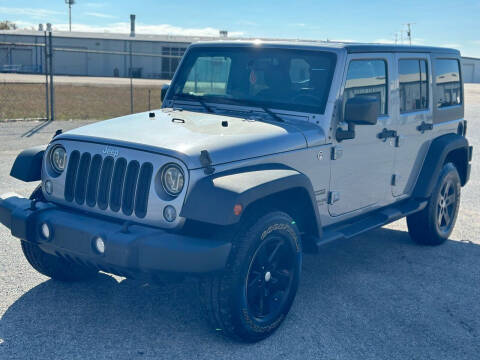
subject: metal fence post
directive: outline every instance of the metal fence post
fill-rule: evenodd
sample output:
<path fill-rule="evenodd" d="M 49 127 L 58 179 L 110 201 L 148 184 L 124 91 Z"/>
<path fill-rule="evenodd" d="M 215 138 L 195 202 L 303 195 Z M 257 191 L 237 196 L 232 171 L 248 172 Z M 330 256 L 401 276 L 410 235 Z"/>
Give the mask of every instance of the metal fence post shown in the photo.
<path fill-rule="evenodd" d="M 49 83 L 48 76 L 49 78 L 48 65 L 48 58 L 47 33 L 45 30 L 44 35 L 44 53 L 45 61 L 44 65 L 45 69 L 45 90 L 46 110 L 46 120 L 48 121 L 50 117 L 49 110 Z"/>
<path fill-rule="evenodd" d="M 134 110 L 134 105 L 133 100 L 134 102 L 133 87 L 133 74 L 132 55 L 132 43 L 130 40 L 129 45 L 129 53 L 130 71 L 129 69 L 130 75 L 130 90 L 131 114 L 133 114 Z"/>
<path fill-rule="evenodd" d="M 50 117 L 51 121 L 54 121 L 55 117 L 54 92 L 54 88 L 53 71 L 54 73 L 53 64 L 53 56 L 52 37 L 52 33 L 50 30 L 49 35 L 49 60 L 50 82 L 50 107 L 51 105 Z"/>

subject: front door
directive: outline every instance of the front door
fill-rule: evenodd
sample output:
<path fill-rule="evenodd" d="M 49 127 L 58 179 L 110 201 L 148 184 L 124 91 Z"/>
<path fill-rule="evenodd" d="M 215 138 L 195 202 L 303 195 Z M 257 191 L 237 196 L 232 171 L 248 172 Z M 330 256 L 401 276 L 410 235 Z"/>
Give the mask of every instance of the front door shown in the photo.
<path fill-rule="evenodd" d="M 398 115 L 398 121 L 395 128 L 398 138 L 396 143 L 392 184 L 392 195 L 396 197 L 406 194 L 413 188 L 427 151 L 432 127 L 431 82 L 429 59 L 428 55 L 414 54 L 397 54 L 395 59 L 398 70 L 398 80 L 399 106 L 395 110 Z"/>
<path fill-rule="evenodd" d="M 394 152 L 394 137 L 379 138 L 379 134 L 392 129 L 393 120 L 392 111 L 392 102 L 389 91 L 390 85 L 394 84 L 392 67 L 393 55 L 378 53 L 374 54 L 352 54 L 347 57 L 347 70 L 344 76 L 342 106 L 345 107 L 345 102 L 350 98 L 358 96 L 375 96 L 379 99 L 378 121 L 376 125 L 356 125 L 355 130 L 355 138 L 333 143 L 329 204 L 329 212 L 331 216 L 337 216 L 372 207 L 385 201 L 387 193 L 390 192 Z M 341 127 L 346 127 L 345 123 L 340 123 Z"/>

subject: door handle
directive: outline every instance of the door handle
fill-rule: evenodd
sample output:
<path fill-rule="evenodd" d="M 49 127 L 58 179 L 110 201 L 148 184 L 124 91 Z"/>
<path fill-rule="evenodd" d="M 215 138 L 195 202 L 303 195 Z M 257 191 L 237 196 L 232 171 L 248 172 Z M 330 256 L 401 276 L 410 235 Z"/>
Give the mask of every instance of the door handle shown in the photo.
<path fill-rule="evenodd" d="M 423 121 L 418 127 L 417 125 L 417 130 L 423 134 L 424 132 L 428 130 L 432 130 L 433 128 L 433 124 L 429 123 L 427 123 Z"/>
<path fill-rule="evenodd" d="M 377 134 L 377 138 L 383 140 L 385 143 L 388 138 L 394 138 L 397 136 L 397 132 L 394 130 L 389 130 L 385 128 L 381 132 Z"/>

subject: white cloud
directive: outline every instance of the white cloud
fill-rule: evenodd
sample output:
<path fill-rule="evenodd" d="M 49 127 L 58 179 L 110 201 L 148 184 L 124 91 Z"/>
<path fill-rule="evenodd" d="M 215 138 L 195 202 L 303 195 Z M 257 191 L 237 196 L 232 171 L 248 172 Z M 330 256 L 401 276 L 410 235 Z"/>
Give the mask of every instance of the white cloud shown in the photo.
<path fill-rule="evenodd" d="M 201 36 L 211 36 L 218 37 L 220 29 L 210 27 L 198 28 L 187 28 L 163 24 L 149 25 L 140 23 L 136 23 L 136 34 L 168 35 Z M 130 33 L 130 22 L 120 22 L 102 25 L 89 25 L 74 22 L 72 25 L 72 30 L 78 32 L 118 33 Z M 54 31 L 68 31 L 69 27 L 68 23 L 63 23 L 55 24 L 54 22 L 53 27 Z M 14 22 L 21 28 L 35 28 L 36 24 L 19 20 Z M 229 32 L 229 36 L 234 37 L 246 36 L 244 32 L 237 31 Z"/>
<path fill-rule="evenodd" d="M 57 11 L 41 9 L 27 8 L 16 8 L 4 7 L 0 7 L 0 15 L 5 16 L 25 16 L 38 19 L 43 19 L 60 14 L 62 14 Z"/>
<path fill-rule="evenodd" d="M 116 16 L 111 15 L 102 13 L 94 12 L 85 12 L 84 14 L 88 16 L 90 16 L 100 18 L 116 18 Z"/>

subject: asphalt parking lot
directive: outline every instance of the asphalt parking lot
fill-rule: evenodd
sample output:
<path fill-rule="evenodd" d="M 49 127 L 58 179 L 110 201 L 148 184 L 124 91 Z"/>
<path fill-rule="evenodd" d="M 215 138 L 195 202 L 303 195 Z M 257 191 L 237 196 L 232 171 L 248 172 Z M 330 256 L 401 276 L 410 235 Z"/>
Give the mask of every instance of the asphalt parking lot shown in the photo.
<path fill-rule="evenodd" d="M 478 359 L 480 352 L 480 205 L 480 85 L 466 85 L 466 117 L 469 121 L 468 137 L 474 147 L 474 159 L 470 183 L 463 189 L 461 209 L 456 228 L 449 241 L 440 247 L 420 247 L 411 242 L 403 220 L 353 239 L 324 246 L 319 254 L 305 256 L 301 286 L 292 310 L 282 327 L 270 338 L 260 343 L 251 345 L 235 343 L 220 336 L 210 329 L 204 320 L 194 282 L 178 284 L 153 285 L 102 274 L 93 282 L 71 284 L 57 283 L 37 273 L 28 265 L 21 252 L 19 241 L 13 238 L 5 227 L 0 227 L 0 359 L 160 359 L 405 359 Z M 48 142 L 57 128 L 71 129 L 86 122 L 73 121 L 48 124 L 33 122 L 0 123 L 0 193 L 12 191 L 28 196 L 36 184 L 26 184 L 9 177 L 10 168 L 18 152 L 27 147 Z"/>

